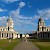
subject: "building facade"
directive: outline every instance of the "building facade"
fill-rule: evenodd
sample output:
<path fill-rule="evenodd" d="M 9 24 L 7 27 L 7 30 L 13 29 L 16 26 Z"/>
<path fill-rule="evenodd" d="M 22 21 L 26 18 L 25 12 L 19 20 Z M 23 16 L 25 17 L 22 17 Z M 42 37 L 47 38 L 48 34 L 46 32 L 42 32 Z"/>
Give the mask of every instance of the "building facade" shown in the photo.
<path fill-rule="evenodd" d="M 17 38 L 17 33 L 18 35 L 19 39 L 20 37 L 19 38 L 20 34 L 19 36 L 18 32 L 15 32 L 14 27 L 14 23 L 10 15 L 10 18 L 7 19 L 6 26 L 5 27 L 1 26 L 0 27 L 0 39 L 7 39 L 12 38 L 13 39 Z"/>
<path fill-rule="evenodd" d="M 38 23 L 38 27 L 37 31 L 50 31 L 50 27 L 45 26 L 45 24 L 44 20 L 40 17 Z"/>
<path fill-rule="evenodd" d="M 37 32 L 37 38 L 42 39 L 50 39 L 50 27 L 48 26 L 49 27 L 45 26 L 45 24 L 44 20 L 40 17 L 38 21 L 38 25 Z"/>

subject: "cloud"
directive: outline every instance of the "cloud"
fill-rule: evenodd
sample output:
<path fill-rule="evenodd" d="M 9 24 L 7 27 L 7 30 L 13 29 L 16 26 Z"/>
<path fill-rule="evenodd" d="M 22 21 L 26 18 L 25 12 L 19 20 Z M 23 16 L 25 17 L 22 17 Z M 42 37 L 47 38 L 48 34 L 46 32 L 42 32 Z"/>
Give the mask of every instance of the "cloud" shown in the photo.
<path fill-rule="evenodd" d="M 6 17 L 4 16 L 2 17 L 0 17 L 0 20 L 6 19 Z"/>
<path fill-rule="evenodd" d="M 9 18 L 7 16 L 3 16 L 1 17 L 0 15 L 0 26 L 6 26 L 6 20 Z"/>
<path fill-rule="evenodd" d="M 1 0 L 7 3 L 11 3 L 16 1 L 20 1 L 18 0 Z"/>
<path fill-rule="evenodd" d="M 25 6 L 25 2 L 22 2 L 22 0 L 19 4 L 18 8 L 15 10 L 9 12 L 15 15 L 15 16 L 20 14 L 20 12 L 21 8 Z"/>
<path fill-rule="evenodd" d="M 12 16 L 13 16 L 13 18 L 15 25 L 24 26 L 29 25 L 27 24 L 33 25 L 32 19 L 34 18 L 30 17 L 26 17 L 21 15 L 13 15 L 15 14 L 14 12 Z"/>
<path fill-rule="evenodd" d="M 18 8 L 15 10 L 9 12 L 14 16 L 21 14 L 20 13 L 20 8 Z"/>
<path fill-rule="evenodd" d="M 41 15 L 45 20 L 49 20 L 50 18 L 50 9 L 42 9 L 44 10 L 39 10 L 37 11 L 40 17 Z"/>
<path fill-rule="evenodd" d="M 26 26 L 30 24 L 30 25 L 34 25 L 33 20 L 32 22 L 33 18 L 34 17 L 29 17 L 22 15 L 20 15 L 20 10 L 22 10 L 18 8 L 18 9 L 11 11 L 10 11 L 14 21 L 15 25 L 22 26 Z"/>
<path fill-rule="evenodd" d="M 25 6 L 25 2 L 23 2 L 21 1 L 19 5 L 20 9 L 21 8 Z"/>
<path fill-rule="evenodd" d="M 7 11 L 7 10 L 0 8 L 0 12 L 2 12 Z"/>
<path fill-rule="evenodd" d="M 22 15 L 20 15 L 20 10 L 26 5 L 25 2 L 20 2 L 18 8 L 16 10 L 10 11 L 11 14 L 13 18 L 15 25 L 22 26 L 26 27 L 26 26 L 31 25 L 34 26 L 32 25 L 36 26 L 36 25 L 33 21 L 34 17 L 30 17 Z"/>
<path fill-rule="evenodd" d="M 19 6 L 16 10 L 10 11 L 10 12 L 13 17 L 15 25 L 22 26 L 28 25 L 29 24 L 32 23 L 32 19 L 34 18 L 30 17 L 27 17 L 23 15 L 20 15 L 20 10 L 26 5 L 25 2 L 21 2 L 20 1 Z M 31 23 L 29 23 L 29 22 L 30 22 Z"/>

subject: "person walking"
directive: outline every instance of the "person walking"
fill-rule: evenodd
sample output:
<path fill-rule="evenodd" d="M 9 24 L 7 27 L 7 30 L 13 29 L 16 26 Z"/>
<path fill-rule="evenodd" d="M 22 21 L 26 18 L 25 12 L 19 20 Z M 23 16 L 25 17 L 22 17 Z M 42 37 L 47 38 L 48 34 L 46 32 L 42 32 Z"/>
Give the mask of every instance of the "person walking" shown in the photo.
<path fill-rule="evenodd" d="M 25 40 L 27 43 L 27 38 L 25 34 Z"/>

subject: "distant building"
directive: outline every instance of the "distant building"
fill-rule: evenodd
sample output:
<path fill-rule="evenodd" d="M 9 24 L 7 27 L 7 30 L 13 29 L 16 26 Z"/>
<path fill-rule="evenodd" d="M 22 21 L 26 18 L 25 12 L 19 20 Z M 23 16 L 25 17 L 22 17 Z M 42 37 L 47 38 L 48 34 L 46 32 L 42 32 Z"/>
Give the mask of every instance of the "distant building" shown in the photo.
<path fill-rule="evenodd" d="M 17 36 L 18 32 L 15 32 L 14 27 L 14 23 L 10 15 L 10 18 L 7 19 L 7 22 L 5 27 L 1 26 L 0 27 L 0 39 L 6 39 L 10 38 L 14 39 L 17 38 Z M 19 38 L 20 35 L 18 35 Z"/>
<path fill-rule="evenodd" d="M 45 24 L 44 20 L 40 17 L 38 23 L 38 27 L 37 31 L 50 31 L 50 27 L 45 26 Z"/>
<path fill-rule="evenodd" d="M 37 38 L 44 39 L 50 39 L 50 27 L 48 26 L 49 27 L 45 26 L 45 24 L 44 20 L 40 17 L 38 21 L 38 25 L 37 32 Z"/>

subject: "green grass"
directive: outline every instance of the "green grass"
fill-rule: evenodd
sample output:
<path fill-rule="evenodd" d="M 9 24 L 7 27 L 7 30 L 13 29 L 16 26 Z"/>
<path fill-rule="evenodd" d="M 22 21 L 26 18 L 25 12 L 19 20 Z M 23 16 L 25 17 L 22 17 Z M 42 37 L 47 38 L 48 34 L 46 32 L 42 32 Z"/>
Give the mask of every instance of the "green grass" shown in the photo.
<path fill-rule="evenodd" d="M 50 50 L 50 40 L 44 39 L 39 39 L 41 40 L 37 39 L 30 39 L 28 40 L 34 43 L 32 44 L 34 44 L 41 50 Z"/>
<path fill-rule="evenodd" d="M 14 47 L 15 46 L 20 42 L 20 39 L 11 39 L 11 41 L 10 43 L 8 39 L 4 39 L 6 40 L 0 40 L 0 50 L 12 50 Z"/>

